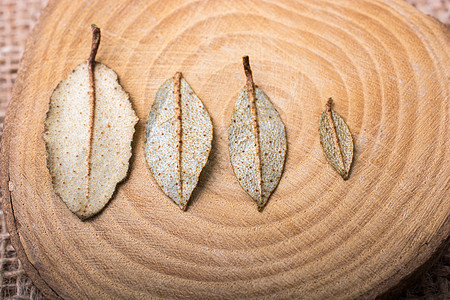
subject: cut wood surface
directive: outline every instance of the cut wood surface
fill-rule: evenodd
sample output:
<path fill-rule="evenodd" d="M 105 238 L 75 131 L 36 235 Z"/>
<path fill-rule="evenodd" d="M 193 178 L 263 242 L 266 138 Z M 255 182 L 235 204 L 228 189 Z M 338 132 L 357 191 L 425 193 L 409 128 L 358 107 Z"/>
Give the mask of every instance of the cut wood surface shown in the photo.
<path fill-rule="evenodd" d="M 374 298 L 393 288 L 428 261 L 448 239 L 450 228 L 449 104 L 450 38 L 446 27 L 400 0 L 266 1 L 162 1 L 52 1 L 44 11 L 28 43 L 6 120 L 2 146 L 1 182 L 4 208 L 12 241 L 27 272 L 47 297 L 72 299 L 93 298 L 245 298 L 269 296 L 280 298 Z M 46 163 L 45 145 L 42 136 L 50 97 L 57 84 L 82 62 L 90 48 L 90 26 L 92 22 L 102 28 L 102 42 L 96 59 L 116 71 L 140 120 L 136 127 L 128 177 L 119 185 L 111 201 L 98 216 L 84 222 L 79 220 L 54 193 Z M 144 149 L 146 119 L 158 88 L 177 71 L 181 71 L 210 114 L 214 127 L 214 139 L 210 157 L 184 213 L 159 188 L 145 162 Z M 245 54 L 250 56 L 255 81 L 272 101 L 286 126 L 288 148 L 284 171 L 279 184 L 263 212 L 256 211 L 253 201 L 239 185 L 231 167 L 228 151 L 228 128 L 236 98 L 245 81 L 241 59 Z M 349 179 L 345 182 L 325 158 L 320 144 L 318 120 L 329 97 L 334 99 L 334 110 L 344 119 L 353 135 L 355 153 Z"/>

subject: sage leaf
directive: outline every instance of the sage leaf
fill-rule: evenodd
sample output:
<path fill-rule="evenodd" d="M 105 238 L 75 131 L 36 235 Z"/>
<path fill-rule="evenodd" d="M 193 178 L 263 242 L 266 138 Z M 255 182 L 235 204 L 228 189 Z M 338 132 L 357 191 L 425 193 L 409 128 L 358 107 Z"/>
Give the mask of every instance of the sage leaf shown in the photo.
<path fill-rule="evenodd" d="M 283 170 L 287 148 L 285 127 L 280 117 L 273 104 L 265 93 L 254 84 L 248 56 L 243 56 L 243 65 L 247 80 L 246 84 L 239 94 L 235 106 L 229 130 L 229 150 L 231 163 L 235 174 L 241 186 L 256 202 L 258 209 L 262 210 L 266 204 L 270 196 L 279 183 Z"/>
<path fill-rule="evenodd" d="M 105 65 L 96 62 L 95 58 L 100 42 L 100 29 L 92 24 L 92 45 L 89 59 L 77 66 L 67 78 L 61 81 L 51 95 L 49 107 L 44 125 L 44 137 L 47 153 L 47 164 L 55 191 L 70 210 L 82 219 L 90 217 L 99 212 L 110 200 L 118 182 L 126 178 L 131 150 L 131 143 L 134 132 L 134 127 L 138 119 L 132 107 L 128 94 L 119 84 L 117 74 Z"/>
<path fill-rule="evenodd" d="M 213 127 L 209 114 L 201 101 L 178 71 L 174 77 L 166 81 L 159 89 L 150 111 L 146 127 L 145 153 L 147 162 L 156 181 L 165 194 L 173 200 L 181 209 L 185 210 L 191 195 L 198 182 L 200 174 L 207 161 L 211 148 L 213 133 Z"/>
<path fill-rule="evenodd" d="M 330 164 L 334 167 L 344 180 L 348 180 L 349 173 L 353 158 L 353 153 L 354 149 L 352 136 L 348 127 L 339 114 L 335 113 L 332 107 L 333 100 L 330 97 L 323 112 L 322 112 L 319 123 L 319 130 L 321 143 L 325 156 Z"/>

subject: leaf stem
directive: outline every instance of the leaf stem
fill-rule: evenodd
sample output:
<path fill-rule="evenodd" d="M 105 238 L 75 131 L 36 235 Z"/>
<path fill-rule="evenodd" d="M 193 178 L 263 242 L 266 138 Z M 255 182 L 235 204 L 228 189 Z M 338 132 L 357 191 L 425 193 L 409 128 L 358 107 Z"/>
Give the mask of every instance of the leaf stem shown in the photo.
<path fill-rule="evenodd" d="M 254 95 L 254 84 L 251 67 L 250 68 L 249 58 L 248 56 L 244 56 L 243 59 L 243 64 L 244 70 L 247 80 L 247 85 L 251 90 L 253 93 Z"/>
<path fill-rule="evenodd" d="M 186 209 L 186 202 L 183 206 L 182 191 L 182 171 L 181 166 L 182 150 L 181 146 L 182 142 L 182 132 L 181 99 L 181 81 L 182 73 L 177 71 L 174 76 L 174 85 L 175 115 L 176 129 L 177 141 L 178 155 L 177 162 L 179 174 L 179 187 L 178 192 L 180 200 L 180 204 L 179 205 L 182 210 Z"/>
<path fill-rule="evenodd" d="M 95 63 L 96 65 L 95 58 L 99 47 L 101 36 L 100 28 L 99 28 L 94 24 L 91 25 L 92 33 L 92 39 L 91 50 L 90 55 L 88 59 L 89 87 L 89 102 L 90 110 L 89 117 L 90 115 L 88 132 L 89 138 L 88 146 L 86 152 L 87 152 L 86 159 L 87 168 L 86 181 L 87 188 L 86 191 L 86 199 L 89 199 L 89 182 L 91 171 L 91 162 L 90 164 L 91 156 L 91 151 L 93 139 L 93 133 L 95 110 Z M 87 201 L 86 206 L 89 205 Z"/>
<path fill-rule="evenodd" d="M 260 210 L 263 208 L 264 202 L 262 198 L 262 175 L 261 177 L 262 172 L 260 152 L 260 142 L 259 144 L 260 136 L 260 132 L 258 122 L 258 117 L 256 105 L 255 85 L 253 80 L 252 71 L 250 65 L 248 56 L 243 56 L 243 64 L 244 70 L 247 80 L 247 86 L 250 99 L 250 108 L 252 116 L 252 120 L 253 130 L 255 138 L 256 160 L 257 165 L 258 169 L 258 189 L 257 191 L 259 195 L 259 199 L 257 201 L 258 209 Z"/>
<path fill-rule="evenodd" d="M 93 71 L 95 66 L 95 59 L 99 46 L 101 38 L 101 35 L 100 28 L 98 27 L 94 24 L 91 25 L 92 33 L 92 42 L 90 55 L 88 60 L 89 64 L 89 68 Z"/>

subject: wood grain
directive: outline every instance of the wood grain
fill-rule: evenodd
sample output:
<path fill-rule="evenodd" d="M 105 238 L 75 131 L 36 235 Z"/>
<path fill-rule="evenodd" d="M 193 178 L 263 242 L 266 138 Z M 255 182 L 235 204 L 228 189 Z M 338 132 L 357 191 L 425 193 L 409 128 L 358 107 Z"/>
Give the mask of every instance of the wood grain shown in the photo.
<path fill-rule="evenodd" d="M 80 2 L 53 0 L 45 10 L 29 41 L 6 120 L 2 149 L 2 182 L 3 201 L 12 241 L 27 272 L 42 291 L 51 298 L 139 298 L 162 297 L 195 298 L 246 298 L 268 296 L 282 298 L 372 298 L 395 286 L 427 261 L 449 236 L 450 187 L 448 112 L 450 64 L 449 32 L 444 26 L 401 1 L 394 0 L 376 1 L 171 1 L 120 1 L 107 5 L 102 1 Z M 91 22 L 101 27 L 103 36 L 97 59 L 117 72 L 123 87 L 129 92 L 140 121 L 136 128 L 129 176 L 119 187 L 111 202 L 99 216 L 86 222 L 79 221 L 53 192 L 45 159 L 45 148 L 42 135 L 49 98 L 57 84 L 89 54 Z M 205 105 L 213 120 L 214 136 L 212 153 L 186 212 L 180 211 L 159 189 L 146 165 L 143 150 L 145 121 L 158 87 L 177 71 L 181 71 Z M 227 149 L 227 131 L 236 97 L 245 80 L 241 64 L 242 55 L 250 55 L 255 80 L 273 102 L 286 125 L 288 149 L 284 175 L 262 214 L 234 178 Z M 335 109 L 345 120 L 354 136 L 355 156 L 349 180 L 344 182 L 326 161 L 321 149 L 318 134 L 318 119 L 329 96 L 335 100 Z"/>

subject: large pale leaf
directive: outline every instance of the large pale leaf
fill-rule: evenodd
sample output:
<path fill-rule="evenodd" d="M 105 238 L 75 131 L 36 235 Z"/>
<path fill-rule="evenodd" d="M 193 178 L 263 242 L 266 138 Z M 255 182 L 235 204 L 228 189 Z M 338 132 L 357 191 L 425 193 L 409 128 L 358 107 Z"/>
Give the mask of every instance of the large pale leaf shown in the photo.
<path fill-rule="evenodd" d="M 213 133 L 212 123 L 210 117 L 203 104 L 187 82 L 182 78 L 181 73 L 177 73 L 174 77 L 166 81 L 157 92 L 155 100 L 150 111 L 146 128 L 146 135 L 145 150 L 147 162 L 156 181 L 163 191 L 182 209 L 186 208 L 191 194 L 196 186 L 201 172 L 207 161 L 211 148 Z"/>
<path fill-rule="evenodd" d="M 119 84 L 116 73 L 101 63 L 95 63 L 95 56 L 100 40 L 100 30 L 94 27 L 93 49 L 90 59 L 76 67 L 69 76 L 58 84 L 51 97 L 45 125 L 44 138 L 47 151 L 47 165 L 51 175 L 54 189 L 70 210 L 83 219 L 94 215 L 104 207 L 111 197 L 118 182 L 126 176 L 128 168 L 128 162 L 131 155 L 131 142 L 134 132 L 134 127 L 138 119 L 132 108 L 128 95 Z"/>
<path fill-rule="evenodd" d="M 325 110 L 322 112 L 319 123 L 319 128 L 320 138 L 324 153 L 328 161 L 336 170 L 340 174 L 344 180 L 348 180 L 351 165 L 353 158 L 353 153 L 354 149 L 352 136 L 348 127 L 340 115 L 334 112 L 332 108 L 332 98 L 330 98 L 327 103 Z"/>
<path fill-rule="evenodd" d="M 280 117 L 273 104 L 264 92 L 259 88 L 254 85 L 250 67 L 248 57 L 244 57 L 244 67 L 247 77 L 247 84 L 241 91 L 236 102 L 229 131 L 229 149 L 232 166 L 236 176 L 241 186 L 256 202 L 259 210 L 265 206 L 270 196 L 278 184 L 282 174 L 287 149 L 285 127 Z"/>

